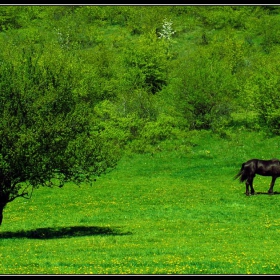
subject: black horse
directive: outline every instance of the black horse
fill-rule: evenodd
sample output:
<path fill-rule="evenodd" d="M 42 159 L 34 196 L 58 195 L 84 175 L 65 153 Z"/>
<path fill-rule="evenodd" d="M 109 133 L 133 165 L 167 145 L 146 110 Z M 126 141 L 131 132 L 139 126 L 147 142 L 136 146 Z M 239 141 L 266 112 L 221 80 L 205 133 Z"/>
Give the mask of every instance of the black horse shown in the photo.
<path fill-rule="evenodd" d="M 270 184 L 270 187 L 268 191 L 269 194 L 273 194 L 273 188 L 276 180 L 280 175 L 280 162 L 278 159 L 264 160 L 256 159 L 252 159 L 242 164 L 241 170 L 238 173 L 234 178 L 235 179 L 239 178 L 241 183 L 242 182 L 246 181 L 246 195 L 249 195 L 249 185 L 251 190 L 251 195 L 255 194 L 255 191 L 253 187 L 253 180 L 256 174 L 264 176 L 272 176 L 272 180 Z"/>

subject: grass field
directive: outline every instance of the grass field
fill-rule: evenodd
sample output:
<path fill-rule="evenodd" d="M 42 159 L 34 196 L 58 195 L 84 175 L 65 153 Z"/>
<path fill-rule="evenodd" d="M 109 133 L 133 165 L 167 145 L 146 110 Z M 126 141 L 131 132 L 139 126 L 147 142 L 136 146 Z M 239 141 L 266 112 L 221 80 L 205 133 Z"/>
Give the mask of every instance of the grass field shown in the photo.
<path fill-rule="evenodd" d="M 4 211 L 3 223 L 0 229 L 0 274 L 239 274 L 280 274 L 279 240 L 280 230 L 280 195 L 259 194 L 254 196 L 245 196 L 245 185 L 233 180 L 234 175 L 239 171 L 242 162 L 254 157 L 266 159 L 279 156 L 280 137 L 266 139 L 257 133 L 236 133 L 229 139 L 220 139 L 203 132 L 190 135 L 191 148 L 183 152 L 179 150 L 150 154 L 124 156 L 115 170 L 101 177 L 91 185 L 84 185 L 80 187 L 70 184 L 61 189 L 38 189 L 30 200 L 18 199 L 7 205 Z M 270 177 L 257 176 L 254 182 L 256 192 L 265 192 L 269 189 Z M 280 192 L 280 180 L 275 183 L 275 191 Z"/>

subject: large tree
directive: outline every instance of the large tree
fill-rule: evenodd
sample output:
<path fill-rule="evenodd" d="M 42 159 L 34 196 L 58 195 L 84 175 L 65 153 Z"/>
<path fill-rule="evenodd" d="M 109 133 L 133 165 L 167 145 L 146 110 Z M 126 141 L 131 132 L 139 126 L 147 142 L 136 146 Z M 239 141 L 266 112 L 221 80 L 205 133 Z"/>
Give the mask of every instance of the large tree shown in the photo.
<path fill-rule="evenodd" d="M 9 57 L 6 52 L 0 55 L 0 200 L 0 225 L 2 221 L 4 207 L 18 197 L 30 198 L 33 190 L 41 186 L 57 186 L 61 187 L 68 181 L 79 183 L 86 180 L 91 180 L 115 166 L 118 160 L 118 154 L 114 147 L 101 139 L 98 131 L 94 129 L 95 120 L 92 109 L 95 103 L 94 94 L 83 79 L 81 63 L 75 63 L 75 58 L 60 48 L 47 49 L 34 47 L 13 48 L 17 53 L 11 52 Z"/>

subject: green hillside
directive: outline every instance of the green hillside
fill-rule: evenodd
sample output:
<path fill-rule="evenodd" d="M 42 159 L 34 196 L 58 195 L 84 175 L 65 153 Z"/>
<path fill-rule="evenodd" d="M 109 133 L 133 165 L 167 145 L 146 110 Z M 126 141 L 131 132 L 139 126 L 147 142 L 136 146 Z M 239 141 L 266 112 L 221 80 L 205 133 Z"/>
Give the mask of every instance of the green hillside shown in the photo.
<path fill-rule="evenodd" d="M 258 130 L 265 130 L 278 135 L 279 100 L 278 96 L 279 80 L 279 6 L 80 6 L 76 6 L 0 6 L 1 31 L 0 35 L 1 59 L 12 63 L 18 71 L 22 71 L 17 67 L 24 61 L 30 59 L 32 68 L 39 64 L 47 70 L 46 62 L 57 68 L 63 62 L 65 70 L 72 71 L 74 76 L 67 77 L 69 84 L 71 79 L 78 79 L 75 91 L 87 98 L 96 114 L 96 124 L 102 131 L 104 138 L 112 140 L 122 147 L 133 140 L 132 151 L 146 151 L 150 144 L 167 139 L 179 138 L 185 130 L 206 129 L 225 136 L 232 129 L 240 128 Z M 67 78 L 58 73 L 57 80 Z M 23 79 L 22 83 L 28 82 Z"/>

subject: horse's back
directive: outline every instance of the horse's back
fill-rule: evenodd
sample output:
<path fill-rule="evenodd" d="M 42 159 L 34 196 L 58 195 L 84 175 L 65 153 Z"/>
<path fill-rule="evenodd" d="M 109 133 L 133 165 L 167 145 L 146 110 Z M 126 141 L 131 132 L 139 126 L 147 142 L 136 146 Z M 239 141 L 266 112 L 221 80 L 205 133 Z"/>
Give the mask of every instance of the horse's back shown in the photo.
<path fill-rule="evenodd" d="M 276 158 L 272 158 L 274 159 L 264 160 L 258 160 L 258 163 L 261 164 L 268 166 L 273 165 L 280 165 L 280 160 Z"/>
<path fill-rule="evenodd" d="M 264 164 L 266 165 L 273 164 L 277 163 L 280 164 L 280 160 L 276 158 L 271 159 L 267 160 L 258 159 L 254 158 L 255 159 L 251 159 L 243 163 L 245 165 L 257 164 L 258 163 Z"/>
<path fill-rule="evenodd" d="M 257 159 L 251 159 L 247 161 L 242 164 L 242 167 L 245 168 L 256 168 L 257 166 L 257 164 L 259 160 Z"/>
<path fill-rule="evenodd" d="M 274 175 L 280 176 L 280 163 L 279 159 L 273 158 L 274 159 L 266 160 L 260 160 L 258 161 L 256 173 L 261 175 L 268 176 L 276 176 Z"/>
<path fill-rule="evenodd" d="M 270 160 L 265 160 L 253 158 L 247 161 L 242 164 L 242 169 L 248 174 L 257 174 L 265 176 L 270 176 L 279 175 L 280 177 L 280 160 L 276 158 L 268 159 Z"/>

